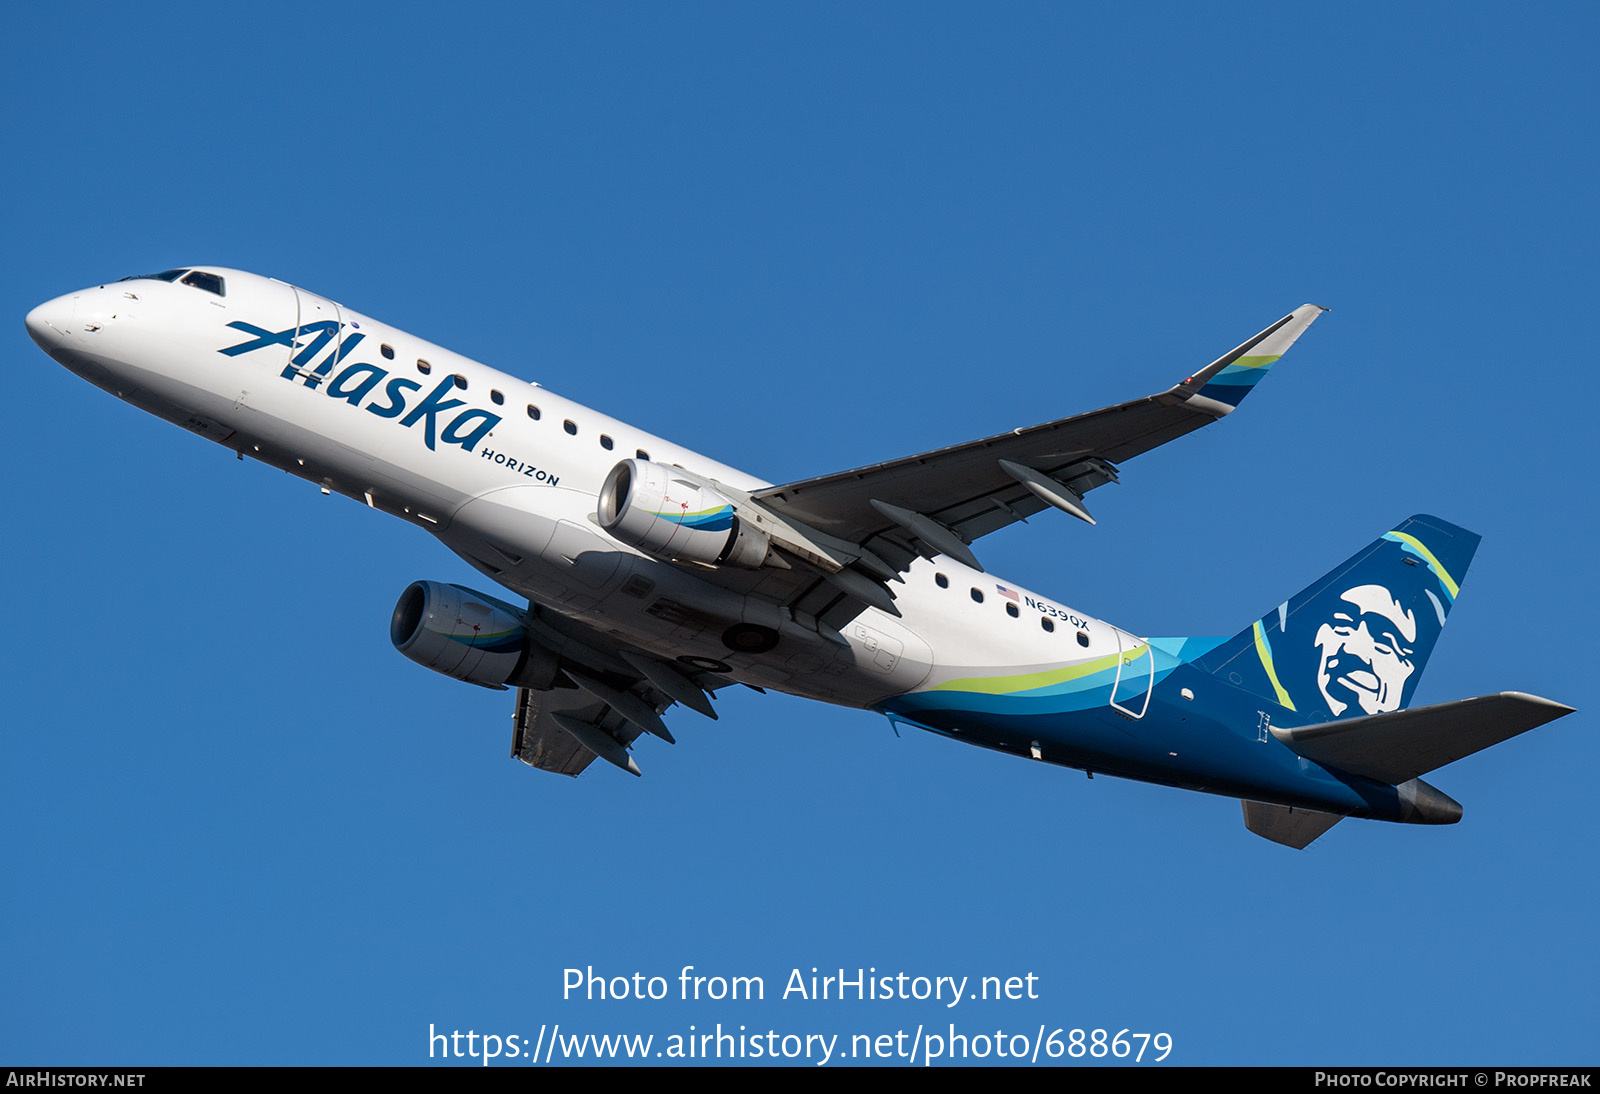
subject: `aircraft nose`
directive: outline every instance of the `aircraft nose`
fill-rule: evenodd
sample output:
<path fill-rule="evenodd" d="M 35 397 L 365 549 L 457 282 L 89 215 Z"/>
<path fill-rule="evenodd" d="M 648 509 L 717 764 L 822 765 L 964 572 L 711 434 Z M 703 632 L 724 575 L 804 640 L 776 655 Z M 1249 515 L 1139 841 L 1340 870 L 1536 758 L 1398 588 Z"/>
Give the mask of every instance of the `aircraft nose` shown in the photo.
<path fill-rule="evenodd" d="M 69 329 L 76 301 L 74 296 L 69 295 L 57 298 L 40 305 L 30 311 L 25 318 L 25 324 L 29 334 L 42 349 L 49 353 L 59 344 Z"/>

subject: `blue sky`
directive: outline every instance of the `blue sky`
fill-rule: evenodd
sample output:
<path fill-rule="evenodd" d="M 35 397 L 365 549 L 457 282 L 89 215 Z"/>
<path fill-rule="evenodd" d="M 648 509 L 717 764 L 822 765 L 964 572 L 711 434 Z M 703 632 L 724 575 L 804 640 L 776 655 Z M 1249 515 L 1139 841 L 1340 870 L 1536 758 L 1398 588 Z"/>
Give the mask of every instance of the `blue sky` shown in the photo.
<path fill-rule="evenodd" d="M 1595 287 L 1593 5 L 1140 5 L 390 5 L 351 10 L 290 3 L 247 15 L 213 6 L 17 8 L 0 65 L 8 414 L 1 440 L 13 624 L 5 629 L 1 1060 L 28 1064 L 426 1063 L 428 1030 L 682 1034 L 720 1024 L 783 1034 L 1120 1028 L 1171 1034 L 1175 1063 L 1594 1063 L 1597 1007 L 1591 640 L 1596 459 L 1588 397 Z M 52 364 L 26 339 L 21 316 L 44 298 L 126 274 L 193 262 L 239 267 L 289 280 L 777 482 L 890 458 L 1160 391 L 1302 302 L 1332 306 L 1238 415 L 1123 467 L 1123 484 L 1096 492 L 1094 529 L 1051 513 L 980 544 L 989 570 L 1142 634 L 1231 634 L 1410 513 L 1432 511 L 1485 537 L 1416 701 L 1522 689 L 1579 706 L 1581 712 L 1432 775 L 1467 811 L 1451 829 L 1345 822 L 1303 854 L 1250 836 L 1233 801 L 1027 764 L 920 734 L 897 737 L 880 717 L 736 689 L 715 723 L 675 711 L 676 746 L 641 744 L 642 780 L 598 769 L 571 783 L 508 761 L 510 699 L 424 672 L 388 647 L 387 614 L 411 579 L 484 581 L 419 532 L 144 416 Z M 792 968 L 974 977 L 1036 974 L 1040 999 L 982 1003 L 811 1003 L 778 998 Z M 682 966 L 766 979 L 762 1003 L 562 1001 L 563 968 L 676 978 Z"/>

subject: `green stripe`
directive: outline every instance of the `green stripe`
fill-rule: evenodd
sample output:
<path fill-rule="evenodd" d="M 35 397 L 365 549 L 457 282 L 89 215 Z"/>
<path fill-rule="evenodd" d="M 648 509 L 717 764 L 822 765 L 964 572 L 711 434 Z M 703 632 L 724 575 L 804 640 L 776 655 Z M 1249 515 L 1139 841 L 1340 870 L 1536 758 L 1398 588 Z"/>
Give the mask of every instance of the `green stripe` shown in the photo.
<path fill-rule="evenodd" d="M 1445 585 L 1453 601 L 1459 594 L 1459 587 L 1433 553 L 1417 538 L 1406 533 L 1391 531 L 1387 535 L 1410 545 L 1419 552 Z"/>
<path fill-rule="evenodd" d="M 1263 355 L 1259 356 L 1243 356 L 1230 363 L 1235 366 L 1246 368 L 1264 368 L 1269 366 L 1280 359 L 1281 355 Z"/>
<path fill-rule="evenodd" d="M 1264 669 L 1276 694 L 1279 704 L 1290 710 L 1296 709 L 1289 695 L 1280 682 L 1276 673 L 1269 643 L 1266 638 L 1262 623 L 1258 620 L 1253 625 L 1255 647 Z"/>
<path fill-rule="evenodd" d="M 1091 674 L 1113 668 L 1120 659 L 1124 666 L 1139 656 L 1148 648 L 1143 643 L 1119 654 L 1077 663 L 1059 668 L 1014 675 L 991 677 L 974 677 L 951 680 L 933 687 L 929 691 L 953 691 L 982 694 L 1003 695 L 1035 690 L 1082 678 Z"/>

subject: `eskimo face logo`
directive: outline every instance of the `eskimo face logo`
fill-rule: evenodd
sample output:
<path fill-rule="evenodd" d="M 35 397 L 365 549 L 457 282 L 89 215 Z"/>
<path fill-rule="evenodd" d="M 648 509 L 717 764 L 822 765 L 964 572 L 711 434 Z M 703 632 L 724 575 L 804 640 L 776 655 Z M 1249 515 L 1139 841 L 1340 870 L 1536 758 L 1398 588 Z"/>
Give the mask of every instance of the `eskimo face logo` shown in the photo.
<path fill-rule="evenodd" d="M 1331 621 L 1322 624 L 1313 640 L 1320 653 L 1317 675 L 1318 687 L 1334 717 L 1343 714 L 1353 701 L 1367 714 L 1394 711 L 1401 707 L 1404 685 L 1416 669 L 1412 658 L 1418 633 L 1414 613 L 1403 608 L 1385 587 L 1365 584 L 1345 591 L 1340 598 L 1349 607 L 1335 612 Z"/>

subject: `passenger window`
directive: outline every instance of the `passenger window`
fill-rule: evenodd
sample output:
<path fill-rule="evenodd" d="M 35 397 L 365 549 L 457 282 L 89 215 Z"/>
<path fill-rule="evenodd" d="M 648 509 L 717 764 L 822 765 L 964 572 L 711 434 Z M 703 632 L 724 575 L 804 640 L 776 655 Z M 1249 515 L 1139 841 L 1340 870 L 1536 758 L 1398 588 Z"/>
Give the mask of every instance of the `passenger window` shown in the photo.
<path fill-rule="evenodd" d="M 648 454 L 645 450 L 640 449 L 636 451 L 636 458 L 642 461 L 648 462 L 650 458 Z"/>
<path fill-rule="evenodd" d="M 1013 618 L 1019 618 L 1019 610 L 1016 604 L 1008 603 L 1005 606 L 1007 614 Z"/>
<path fill-rule="evenodd" d="M 417 368 L 420 373 L 426 375 L 431 372 L 431 367 L 430 363 L 423 359 L 417 359 Z"/>
<path fill-rule="evenodd" d="M 380 347 L 380 353 L 385 359 L 392 360 L 395 358 L 395 352 L 391 346 L 383 343 Z"/>
<path fill-rule="evenodd" d="M 977 588 L 973 587 L 970 592 L 972 600 L 976 603 L 982 603 L 984 599 L 983 593 Z"/>
<path fill-rule="evenodd" d="M 531 419 L 536 421 L 540 419 L 541 415 L 539 408 L 530 404 L 527 407 L 527 416 Z"/>
<path fill-rule="evenodd" d="M 491 401 L 497 405 L 502 405 L 504 402 L 504 397 L 502 393 L 497 390 L 491 390 Z"/>
<path fill-rule="evenodd" d="M 613 440 L 610 436 L 602 434 L 599 439 L 602 448 L 606 450 L 612 450 L 614 446 Z"/>
<path fill-rule="evenodd" d="M 1076 636 L 1079 645 L 1086 648 L 1090 645 L 1090 640 L 1089 636 L 1086 632 L 1079 630 Z"/>
<path fill-rule="evenodd" d="M 570 420 L 564 420 L 564 430 L 570 435 L 576 436 L 578 432 L 578 428 L 574 422 Z"/>
<path fill-rule="evenodd" d="M 219 276 L 197 270 L 183 278 L 183 283 L 215 294 L 220 297 L 225 295 L 224 280 Z"/>
<path fill-rule="evenodd" d="M 935 581 L 937 586 L 942 589 L 948 588 L 949 584 L 948 578 L 943 573 L 935 573 Z"/>
<path fill-rule="evenodd" d="M 453 377 L 455 387 L 459 389 L 466 389 L 468 385 L 465 377 L 459 374 L 455 374 Z"/>
<path fill-rule="evenodd" d="M 1047 632 L 1052 632 L 1055 630 L 1053 621 L 1048 617 L 1041 617 L 1040 621 L 1042 629 Z"/>

